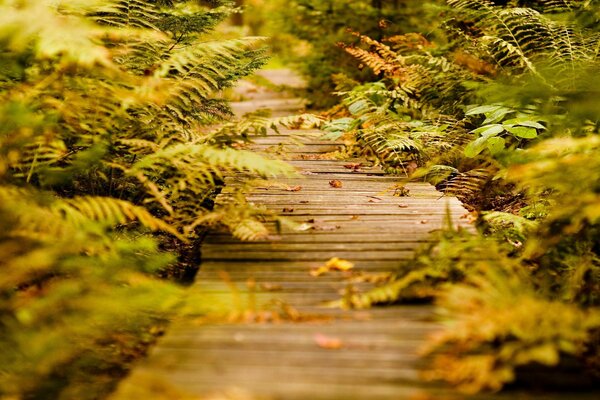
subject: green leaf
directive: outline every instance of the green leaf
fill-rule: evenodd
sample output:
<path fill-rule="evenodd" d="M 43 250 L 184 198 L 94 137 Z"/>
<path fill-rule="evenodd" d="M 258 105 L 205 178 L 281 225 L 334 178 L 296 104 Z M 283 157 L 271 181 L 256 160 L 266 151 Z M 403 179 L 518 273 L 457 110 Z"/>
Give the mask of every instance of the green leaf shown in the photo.
<path fill-rule="evenodd" d="M 482 136 L 487 137 L 491 137 L 501 133 L 504 132 L 505 129 L 502 125 L 498 124 L 493 124 L 491 125 L 485 125 L 472 131 L 472 133 L 479 134 Z"/>
<path fill-rule="evenodd" d="M 480 114 L 486 114 L 492 112 L 494 112 L 502 108 L 504 108 L 503 106 L 495 105 L 483 105 L 485 106 L 481 106 L 475 107 L 467 111 L 464 115 L 468 116 Z"/>
<path fill-rule="evenodd" d="M 506 125 L 506 130 L 512 134 L 517 137 L 528 139 L 533 139 L 537 137 L 538 136 L 537 131 L 535 128 L 520 126 L 513 127 L 507 126 Z"/>
<path fill-rule="evenodd" d="M 515 118 L 513 119 L 507 120 L 502 123 L 505 125 L 515 125 L 529 127 L 542 130 L 546 129 L 546 127 L 540 123 L 526 118 Z"/>
<path fill-rule="evenodd" d="M 504 150 L 506 142 L 504 138 L 500 137 L 492 137 L 487 140 L 487 147 L 492 154 L 496 154 Z"/>
<path fill-rule="evenodd" d="M 490 113 L 486 113 L 486 118 L 483 123 L 486 124 L 490 124 L 495 123 L 500 121 L 508 114 L 514 113 L 516 111 L 506 108 L 503 107 L 499 109 Z"/>
<path fill-rule="evenodd" d="M 465 156 L 471 158 L 475 157 L 483 151 L 486 147 L 488 139 L 487 137 L 480 137 L 467 145 L 465 148 L 464 152 Z"/>

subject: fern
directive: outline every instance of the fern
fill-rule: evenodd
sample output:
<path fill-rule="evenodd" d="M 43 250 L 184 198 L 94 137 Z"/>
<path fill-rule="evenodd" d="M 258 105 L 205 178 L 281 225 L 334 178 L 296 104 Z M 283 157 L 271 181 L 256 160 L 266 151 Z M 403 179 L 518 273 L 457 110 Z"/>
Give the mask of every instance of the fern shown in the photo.
<path fill-rule="evenodd" d="M 589 60 L 595 57 L 593 42 L 597 41 L 594 36 L 585 35 L 573 25 L 555 22 L 537 11 L 527 8 L 507 8 L 497 7 L 487 0 L 448 0 L 448 4 L 461 12 L 466 13 L 474 19 L 476 27 L 480 29 L 483 33 L 478 40 L 494 60 L 502 66 L 517 66 L 541 77 L 537 65 L 549 59 L 556 65 L 565 66 L 569 65 L 571 70 L 579 60 Z"/>
<path fill-rule="evenodd" d="M 58 1 L 0 1 L 0 26 L 7 27 L 0 36 L 0 238 L 5 272 L 0 280 L 0 293 L 4 299 L 0 321 L 3 372 L 0 377 L 1 394 L 8 397 L 103 398 L 119 372 L 126 369 L 124 354 L 140 354 L 151 334 L 171 315 L 181 293 L 172 284 L 156 279 L 158 272 L 183 268 L 176 255 L 159 249 L 197 251 L 198 233 L 211 212 L 211 202 L 225 174 L 237 172 L 246 180 L 294 172 L 290 166 L 230 146 L 247 138 L 234 127 L 215 135 L 215 124 L 227 125 L 231 111 L 219 92 L 261 66 L 265 60 L 262 38 L 219 40 L 206 34 L 232 11 L 228 1 L 195 2 L 187 1 L 122 0 Z M 261 213 L 240 199 L 230 207 L 239 212 L 221 215 L 227 226 L 246 239 L 255 238 Z M 87 379 L 91 374 L 102 377 L 95 381 Z"/>
<path fill-rule="evenodd" d="M 187 240 L 182 236 L 172 227 L 163 221 L 155 217 L 145 208 L 137 206 L 125 201 L 106 197 L 95 197 L 88 196 L 84 197 L 75 197 L 71 199 L 63 199 L 54 203 L 51 208 L 54 213 L 61 215 L 72 224 L 76 226 L 83 226 L 90 223 L 90 221 L 95 221 L 112 227 L 134 221 L 151 230 L 169 233 L 183 241 Z"/>

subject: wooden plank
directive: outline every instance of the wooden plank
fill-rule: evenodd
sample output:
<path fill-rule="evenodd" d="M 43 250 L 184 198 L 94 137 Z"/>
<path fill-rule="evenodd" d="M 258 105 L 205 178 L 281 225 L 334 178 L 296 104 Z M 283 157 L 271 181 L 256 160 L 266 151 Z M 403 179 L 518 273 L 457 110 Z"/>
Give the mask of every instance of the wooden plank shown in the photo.
<path fill-rule="evenodd" d="M 318 261 L 323 260 L 325 261 L 335 257 L 351 260 L 405 260 L 410 258 L 413 254 L 412 250 L 397 250 L 370 252 L 345 250 L 343 251 L 316 251 L 312 252 L 300 251 L 267 251 L 245 252 L 232 253 L 227 251 L 213 252 L 203 252 L 202 257 L 203 261 L 224 260 L 278 260 L 282 261 L 289 260 L 311 260 Z"/>
<path fill-rule="evenodd" d="M 303 243 L 289 243 L 281 241 L 277 242 L 247 242 L 236 244 L 225 244 L 221 243 L 213 244 L 205 243 L 202 247 L 202 252 L 216 252 L 223 251 L 227 252 L 270 251 L 298 251 L 309 252 L 326 250 L 327 251 L 358 251 L 362 252 L 375 251 L 404 250 L 414 250 L 419 244 L 419 242 L 410 242 L 402 241 L 398 242 L 370 243 L 365 244 L 361 243 L 317 243 L 307 246 Z"/>
<path fill-rule="evenodd" d="M 311 244 L 320 243 L 324 244 L 329 243 L 342 243 L 346 244 L 363 243 L 415 243 L 421 245 L 429 242 L 433 240 L 432 238 L 420 238 L 416 239 L 410 238 L 406 238 L 395 233 L 376 233 L 369 235 L 350 233 L 325 232 L 321 235 L 303 235 L 285 234 L 274 236 L 269 240 L 272 242 L 296 243 Z M 246 243 L 228 234 L 219 234 L 215 232 L 207 237 L 204 243 L 209 244 L 223 243 L 224 244 L 233 244 Z M 260 241 L 257 243 L 264 243 L 264 241 Z M 328 219 L 326 222 L 332 220 Z"/>
<path fill-rule="evenodd" d="M 431 240 L 431 233 L 443 227 L 449 211 L 456 225 L 469 226 L 461 217 L 466 211 L 456 199 L 449 199 L 426 183 L 407 183 L 399 177 L 386 176 L 381 167 L 360 158 L 342 160 L 318 158 L 344 147 L 343 143 L 320 140 L 322 133 L 317 130 L 299 131 L 282 129 L 277 132 L 269 130 L 267 136 L 254 136 L 249 148 L 266 153 L 269 158 L 281 149 L 298 172 L 296 177 L 281 177 L 257 187 L 247 194 L 248 201 L 278 213 L 291 223 L 280 228 L 272 219 L 264 223 L 272 234 L 268 240 L 248 243 L 233 238 L 220 228 L 212 229 L 201 249 L 203 264 L 195 282 L 189 289 L 190 305 L 186 308 L 188 316 L 175 324 L 152 352 L 147 362 L 135 370 L 128 382 L 135 382 L 136 377 L 157 376 L 183 393 L 191 393 L 201 398 L 235 389 L 249 394 L 248 398 L 261 397 L 286 400 L 397 399 L 452 393 L 445 388 L 420 381 L 420 369 L 426 361 L 418 357 L 418 349 L 428 335 L 441 328 L 432 306 L 407 305 L 371 310 L 348 310 L 328 307 L 329 302 L 338 301 L 347 289 L 363 291 L 373 288 L 375 283 L 349 282 L 347 274 L 334 271 L 316 279 L 309 272 L 335 256 L 355 263 L 353 272 L 381 273 L 406 271 L 415 250 Z M 248 104 L 233 104 L 237 113 L 268 107 L 280 113 L 301 108 L 303 103 L 295 99 L 270 98 L 266 96 Z M 225 178 L 226 186 L 215 201 L 224 206 L 249 177 L 239 172 Z M 254 324 L 226 323 L 248 320 L 254 313 L 271 311 L 276 323 Z M 318 334 L 340 339 L 342 346 L 337 351 L 321 348 L 315 338 Z M 392 196 L 400 184 L 411 190 L 408 197 Z M 352 163 L 363 164 L 356 172 L 344 166 Z M 341 180 L 342 188 L 331 187 L 332 180 Z"/>

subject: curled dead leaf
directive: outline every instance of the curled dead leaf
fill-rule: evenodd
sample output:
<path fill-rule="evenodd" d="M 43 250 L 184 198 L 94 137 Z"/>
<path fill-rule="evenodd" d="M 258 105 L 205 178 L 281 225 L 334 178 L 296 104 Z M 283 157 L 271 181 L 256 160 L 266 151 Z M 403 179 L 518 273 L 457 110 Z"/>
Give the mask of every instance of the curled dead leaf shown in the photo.
<path fill-rule="evenodd" d="M 358 171 L 364 165 L 361 163 L 349 163 L 351 164 L 346 164 L 345 163 L 344 168 L 349 169 L 353 171 Z"/>
<path fill-rule="evenodd" d="M 343 187 L 343 183 L 339 180 L 331 180 L 329 183 L 330 186 L 334 188 L 341 188 Z"/>
<path fill-rule="evenodd" d="M 302 186 L 289 186 L 284 190 L 292 192 L 297 192 L 302 190 Z"/>
<path fill-rule="evenodd" d="M 294 212 L 294 208 L 285 207 L 284 209 L 283 207 L 283 212 L 285 213 L 289 213 Z"/>

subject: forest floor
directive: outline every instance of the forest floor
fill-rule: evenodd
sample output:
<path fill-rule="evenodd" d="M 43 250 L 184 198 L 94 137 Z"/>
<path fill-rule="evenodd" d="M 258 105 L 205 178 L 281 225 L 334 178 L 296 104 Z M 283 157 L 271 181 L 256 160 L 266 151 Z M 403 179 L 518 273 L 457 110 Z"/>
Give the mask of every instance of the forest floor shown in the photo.
<path fill-rule="evenodd" d="M 503 395 L 464 396 L 441 384 L 422 381 L 422 370 L 426 361 L 419 354 L 428 336 L 442 327 L 433 305 L 424 304 L 400 305 L 364 310 L 347 310 L 330 304 L 343 297 L 373 288 L 377 280 L 397 270 L 402 261 L 410 259 L 418 247 L 430 240 L 431 233 L 444 225 L 447 212 L 455 223 L 468 228 L 467 212 L 457 199 L 443 196 L 430 185 L 422 183 L 401 184 L 400 178 L 388 176 L 366 159 L 339 159 L 334 155 L 345 147 L 343 143 L 320 140 L 320 131 L 295 131 L 282 129 L 254 139 L 253 149 L 264 154 L 282 154 L 298 171 L 298 177 L 279 179 L 254 189 L 247 197 L 249 201 L 285 216 L 297 224 L 281 227 L 273 221 L 267 223 L 272 235 L 268 241 L 242 242 L 219 230 L 210 232 L 202 249 L 202 265 L 195 283 L 189 290 L 189 302 L 199 301 L 195 311 L 175 322 L 151 353 L 120 386 L 116 399 L 147 398 L 148 386 L 157 399 L 460 399 L 464 398 L 525 399 L 555 398 L 538 394 L 510 393 Z M 302 100 L 246 82 L 237 90 L 243 101 L 232 105 L 238 114 L 262 108 L 272 109 L 275 116 L 296 114 L 304 106 Z M 274 83 L 298 87 L 302 82 L 287 70 L 264 71 L 262 77 Z M 216 202 L 227 202 L 232 188 L 241 183 L 232 175 Z"/>

